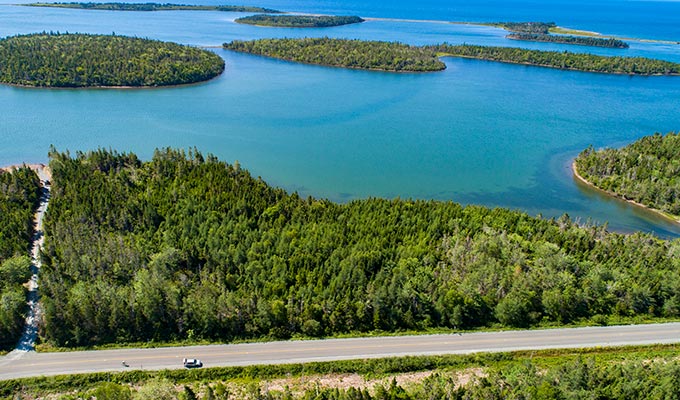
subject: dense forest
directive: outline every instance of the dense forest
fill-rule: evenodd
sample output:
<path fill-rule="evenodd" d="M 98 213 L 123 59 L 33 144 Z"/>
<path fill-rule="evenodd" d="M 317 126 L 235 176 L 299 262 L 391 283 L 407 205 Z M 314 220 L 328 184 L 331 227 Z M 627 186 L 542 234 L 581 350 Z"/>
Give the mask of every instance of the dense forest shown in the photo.
<path fill-rule="evenodd" d="M 490 23 L 484 25 L 488 25 L 502 28 L 512 32 L 520 33 L 541 34 L 548 34 L 552 28 L 556 28 L 556 24 L 553 22 L 499 22 L 497 23 Z"/>
<path fill-rule="evenodd" d="M 161 11 L 184 10 L 209 11 L 244 12 L 277 13 L 281 11 L 266 8 L 246 6 L 218 5 L 219 6 L 195 5 L 164 3 L 115 3 L 107 2 L 103 3 L 83 2 L 63 2 L 59 3 L 37 3 L 19 4 L 24 6 L 41 7 L 68 8 L 76 9 L 99 10 L 124 11 Z"/>
<path fill-rule="evenodd" d="M 663 135 L 658 133 L 651 136 L 644 137 L 633 143 L 621 149 L 611 149 L 595 150 L 591 146 L 579 154 L 575 161 L 576 170 L 582 177 L 595 186 L 627 200 L 632 200 L 654 209 L 680 217 L 680 133 L 670 133 Z"/>
<path fill-rule="evenodd" d="M 587 46 L 624 49 L 629 47 L 628 43 L 614 38 L 604 38 L 586 37 L 566 35 L 557 35 L 534 33 L 513 33 L 506 36 L 507 38 L 524 41 L 547 42 Z"/>
<path fill-rule="evenodd" d="M 304 15 L 275 15 L 259 14 L 236 19 L 235 22 L 245 24 L 274 27 L 307 28 L 312 28 L 333 27 L 364 22 L 363 19 L 357 16 L 326 16 Z"/>
<path fill-rule="evenodd" d="M 264 39 L 249 41 L 233 41 L 223 45 L 226 49 L 305 63 L 364 69 L 411 72 L 426 72 L 443 70 L 446 66 L 436 56 L 446 56 L 470 58 L 510 63 L 592 72 L 640 75 L 680 75 L 680 64 L 666 61 L 637 57 L 608 57 L 590 54 L 533 50 L 518 48 L 444 44 L 420 47 L 391 42 L 369 41 L 323 38 L 304 38 L 302 39 Z"/>
<path fill-rule="evenodd" d="M 0 170 L 0 350 L 14 346 L 18 340 L 23 328 L 26 305 L 26 290 L 23 285 L 30 277 L 30 261 L 28 257 L 32 236 L 34 231 L 33 220 L 34 212 L 39 203 L 40 195 L 40 185 L 38 177 L 33 171 L 26 167 L 22 167 L 9 172 Z"/>
<path fill-rule="evenodd" d="M 211 52 L 196 48 L 177 44 L 146 39 L 108 35 L 41 33 L 10 37 L 0 40 L 0 82 L 19 85 L 49 87 L 105 87 L 128 86 L 135 87 L 185 84 L 208 80 L 222 73 L 224 69 L 224 62 L 221 57 Z"/>
<path fill-rule="evenodd" d="M 291 61 L 331 66 L 399 72 L 416 72 L 437 71 L 445 69 L 445 64 L 438 59 L 433 51 L 419 47 L 393 42 L 368 41 L 339 39 L 332 39 L 327 38 L 277 39 L 264 39 L 249 41 L 234 41 L 223 44 L 226 49 L 278 58 Z"/>
<path fill-rule="evenodd" d="M 417 330 L 438 327 L 465 329 L 493 325 L 526 327 L 545 322 L 564 323 L 588 319 L 605 323 L 609 316 L 680 317 L 680 241 L 666 242 L 645 234 L 623 235 L 608 233 L 603 226 L 579 227 L 566 216 L 555 220 L 537 219 L 517 211 L 460 205 L 450 202 L 368 199 L 341 204 L 289 194 L 249 175 L 245 170 L 196 151 L 157 150 L 150 161 L 142 162 L 134 155 L 101 150 L 75 156 L 51 151 L 52 197 L 45 223 L 46 237 L 41 282 L 44 319 L 41 335 L 45 340 L 64 347 L 114 342 L 189 339 L 287 338 L 295 335 L 318 336 L 350 332 Z"/>
<path fill-rule="evenodd" d="M 442 56 L 448 56 L 472 58 L 485 60 L 555 68 L 591 72 L 638 75 L 675 75 L 680 74 L 680 64 L 666 61 L 639 57 L 609 57 L 583 53 L 578 53 L 534 50 L 516 48 L 467 45 L 455 45 L 443 44 L 435 46 L 426 46 L 426 48 L 434 50 Z"/>

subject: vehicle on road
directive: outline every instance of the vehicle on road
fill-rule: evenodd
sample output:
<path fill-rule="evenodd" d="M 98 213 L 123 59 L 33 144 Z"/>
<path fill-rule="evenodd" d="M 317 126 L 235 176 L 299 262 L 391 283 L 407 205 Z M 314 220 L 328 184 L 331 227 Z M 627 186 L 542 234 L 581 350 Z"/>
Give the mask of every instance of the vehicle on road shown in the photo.
<path fill-rule="evenodd" d="M 203 366 L 202 362 L 200 360 L 196 359 L 191 359 L 185 358 L 184 357 L 183 362 L 184 367 L 189 368 L 199 368 Z"/>

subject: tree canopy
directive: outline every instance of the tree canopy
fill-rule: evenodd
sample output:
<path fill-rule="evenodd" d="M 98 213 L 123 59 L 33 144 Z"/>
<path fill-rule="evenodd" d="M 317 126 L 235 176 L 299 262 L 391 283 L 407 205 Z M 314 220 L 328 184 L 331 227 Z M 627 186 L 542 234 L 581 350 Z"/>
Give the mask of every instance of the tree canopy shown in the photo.
<path fill-rule="evenodd" d="M 71 346 L 113 342 L 199 338 L 218 340 L 265 337 L 285 338 L 295 335 L 318 336 L 347 332 L 392 331 L 435 327 L 470 328 L 495 324 L 525 328 L 545 321 L 559 323 L 616 316 L 674 317 L 680 315 L 680 241 L 668 242 L 640 233 L 627 236 L 607 232 L 603 227 L 579 227 L 566 216 L 556 220 L 535 219 L 521 212 L 431 201 L 369 199 L 340 204 L 321 199 L 303 198 L 272 187 L 239 168 L 198 152 L 159 149 L 149 162 L 141 162 L 135 155 L 99 150 L 75 155 L 51 152 L 52 198 L 45 223 L 46 237 L 41 283 L 45 322 L 42 336 L 53 344 Z"/>
<path fill-rule="evenodd" d="M 107 2 L 100 3 L 98 2 L 65 2 L 49 3 L 40 2 L 36 3 L 20 4 L 24 6 L 39 7 L 68 8 L 74 9 L 97 10 L 122 11 L 162 11 L 185 10 L 208 11 L 247 12 L 274 13 L 280 13 L 277 10 L 259 7 L 245 6 L 221 5 L 214 6 L 202 5 L 173 4 L 171 3 L 129 3 Z"/>
<path fill-rule="evenodd" d="M 603 38 L 587 37 L 567 35 L 557 35 L 534 33 L 513 33 L 506 36 L 507 38 L 524 41 L 547 42 L 565 44 L 599 47 L 624 49 L 629 47 L 628 43 L 614 38 Z"/>
<path fill-rule="evenodd" d="M 627 200 L 633 200 L 644 205 L 680 217 L 680 133 L 669 133 L 665 135 L 657 133 L 651 136 L 644 137 L 627 146 L 620 149 L 607 148 L 599 150 L 589 147 L 579 154 L 575 161 L 576 170 L 583 178 L 597 187 Z"/>
<path fill-rule="evenodd" d="M 400 72 L 413 72 L 436 71 L 445 69 L 444 63 L 438 60 L 434 52 L 420 47 L 393 42 L 368 41 L 341 39 L 335 39 L 327 38 L 280 39 L 264 39 L 249 41 L 234 41 L 223 44 L 226 49 L 271 57 L 292 61 L 321 65 Z"/>
<path fill-rule="evenodd" d="M 28 256 L 32 237 L 34 232 L 33 217 L 35 210 L 39 206 L 40 192 L 40 185 L 38 176 L 28 167 L 21 167 L 9 172 L 0 170 L 0 349 L 6 349 L 16 344 L 21 334 L 23 328 L 26 306 L 26 290 L 23 285 L 30 278 L 30 260 Z"/>
<path fill-rule="evenodd" d="M 287 39 L 263 39 L 248 41 L 233 41 L 222 46 L 226 49 L 305 63 L 343 67 L 401 72 L 426 72 L 443 70 L 447 67 L 437 57 L 459 57 L 554 68 L 591 72 L 638 75 L 680 75 L 680 64 L 666 61 L 639 57 L 608 57 L 590 54 L 522 49 L 521 48 L 443 44 L 417 47 L 394 42 L 368 41 L 324 38 Z"/>
<path fill-rule="evenodd" d="M 680 64 L 661 60 L 638 57 L 609 57 L 583 53 L 548 51 L 535 50 L 507 47 L 501 47 L 466 45 L 455 45 L 444 44 L 426 47 L 444 56 L 463 57 L 502 62 L 580 71 L 604 73 L 639 75 L 680 75 Z"/>
<path fill-rule="evenodd" d="M 300 28 L 312 28 L 331 27 L 364 22 L 363 19 L 357 16 L 327 16 L 305 15 L 275 15 L 259 14 L 236 19 L 235 22 L 245 24 L 262 26 Z"/>
<path fill-rule="evenodd" d="M 192 83 L 208 80 L 222 73 L 224 69 L 224 62 L 221 57 L 209 51 L 173 43 L 114 35 L 40 33 L 36 34 L 14 36 L 0 40 L 0 82 L 19 85 L 49 87 L 109 87 L 126 86 L 137 87 L 174 85 Z"/>

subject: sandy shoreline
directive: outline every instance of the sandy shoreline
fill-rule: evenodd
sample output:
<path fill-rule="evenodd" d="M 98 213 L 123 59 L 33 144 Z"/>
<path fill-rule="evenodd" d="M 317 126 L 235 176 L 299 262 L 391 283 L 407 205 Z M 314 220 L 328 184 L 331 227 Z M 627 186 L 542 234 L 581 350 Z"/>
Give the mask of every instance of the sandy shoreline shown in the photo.
<path fill-rule="evenodd" d="M 677 224 L 680 224 L 680 217 L 669 214 L 657 209 L 652 208 L 634 200 L 627 199 L 613 192 L 602 189 L 596 186 L 590 182 L 580 175 L 577 169 L 575 161 L 572 161 L 571 167 L 573 175 L 576 179 L 589 187 L 594 189 L 609 196 L 626 202 L 646 210 L 654 213 L 664 218 Z"/>
<path fill-rule="evenodd" d="M 6 171 L 10 172 L 16 169 L 20 168 L 24 166 L 28 167 L 37 173 L 41 181 L 51 180 L 52 178 L 50 167 L 42 163 L 36 163 L 34 164 L 21 164 L 5 166 L 0 168 L 0 170 Z"/>

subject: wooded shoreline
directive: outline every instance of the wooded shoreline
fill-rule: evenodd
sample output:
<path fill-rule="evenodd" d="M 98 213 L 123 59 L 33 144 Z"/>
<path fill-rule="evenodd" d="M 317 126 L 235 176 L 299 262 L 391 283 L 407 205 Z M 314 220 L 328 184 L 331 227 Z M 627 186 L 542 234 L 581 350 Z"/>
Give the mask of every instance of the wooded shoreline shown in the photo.
<path fill-rule="evenodd" d="M 621 200 L 655 214 L 675 223 L 680 224 L 680 216 L 676 216 L 648 206 L 631 199 L 628 199 L 613 192 L 598 187 L 583 177 L 579 172 L 575 161 L 572 161 L 571 168 L 575 179 L 591 188 L 616 199 Z"/>

